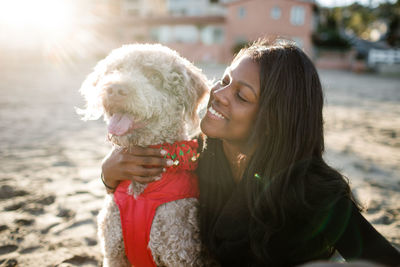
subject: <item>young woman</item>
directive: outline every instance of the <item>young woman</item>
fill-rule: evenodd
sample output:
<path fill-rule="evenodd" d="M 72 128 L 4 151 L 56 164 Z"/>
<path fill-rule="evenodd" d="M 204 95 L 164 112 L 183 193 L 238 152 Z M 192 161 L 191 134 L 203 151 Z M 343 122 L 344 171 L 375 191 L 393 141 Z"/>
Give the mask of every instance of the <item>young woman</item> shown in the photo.
<path fill-rule="evenodd" d="M 201 233 L 205 245 L 222 266 L 292 266 L 319 259 L 328 259 L 336 249 L 347 260 L 362 259 L 395 266 L 400 264 L 400 253 L 395 249 L 362 217 L 353 198 L 348 184 L 341 174 L 326 164 L 322 157 L 324 149 L 322 109 L 323 105 L 323 94 L 317 71 L 307 56 L 294 45 L 283 41 L 270 44 L 260 40 L 239 53 L 225 72 L 221 80 L 212 88 L 207 112 L 201 123 L 201 129 L 205 136 L 204 149 L 199 160 L 200 211 Z M 113 188 L 122 179 L 134 179 L 141 182 L 149 182 L 149 178 L 160 174 L 165 163 L 158 150 L 137 147 L 130 153 L 115 151 L 106 158 L 103 164 L 104 183 Z M 160 166 L 149 170 L 141 165 Z"/>

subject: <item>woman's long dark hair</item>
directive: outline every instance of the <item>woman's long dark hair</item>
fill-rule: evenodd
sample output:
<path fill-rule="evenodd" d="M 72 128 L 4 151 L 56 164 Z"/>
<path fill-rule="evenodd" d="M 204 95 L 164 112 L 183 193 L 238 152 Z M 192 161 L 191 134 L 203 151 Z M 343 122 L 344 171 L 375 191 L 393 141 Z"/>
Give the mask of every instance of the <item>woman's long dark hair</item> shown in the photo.
<path fill-rule="evenodd" d="M 240 51 L 236 58 L 247 55 L 260 65 L 260 87 L 259 110 L 252 134 L 249 139 L 249 145 L 255 145 L 256 149 L 243 176 L 243 189 L 249 214 L 248 232 L 252 254 L 256 262 L 262 263 L 285 262 L 295 258 L 300 262 L 329 255 L 333 253 L 323 236 L 318 234 L 324 226 L 330 210 L 337 201 L 344 197 L 352 198 L 347 180 L 338 172 L 326 164 L 322 156 L 324 149 L 323 120 L 322 112 L 324 99 L 319 76 L 312 62 L 299 48 L 287 41 L 277 41 L 270 43 L 263 39 Z M 211 250 L 215 250 L 214 228 L 219 216 L 235 185 L 232 179 L 230 171 L 223 167 L 227 165 L 223 152 L 221 142 L 211 139 L 200 159 L 199 173 L 200 181 L 200 195 L 201 233 L 203 240 Z"/>

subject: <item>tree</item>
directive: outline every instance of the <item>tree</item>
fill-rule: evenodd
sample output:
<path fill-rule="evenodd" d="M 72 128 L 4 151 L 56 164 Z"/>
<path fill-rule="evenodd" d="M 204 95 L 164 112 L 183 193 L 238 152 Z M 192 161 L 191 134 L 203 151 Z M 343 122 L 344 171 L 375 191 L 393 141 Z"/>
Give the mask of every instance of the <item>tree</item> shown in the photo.
<path fill-rule="evenodd" d="M 400 0 L 398 0 L 394 3 L 388 1 L 380 4 L 374 8 L 370 6 L 364 6 L 357 3 L 354 3 L 348 6 L 334 8 L 332 9 L 328 9 L 330 18 L 335 20 L 340 31 L 344 31 L 348 34 L 353 35 L 366 40 L 375 41 L 376 33 L 379 32 L 381 39 L 385 40 L 389 44 L 393 46 L 400 46 Z"/>
<path fill-rule="evenodd" d="M 321 14 L 324 19 L 319 23 L 317 30 L 313 35 L 312 38 L 314 45 L 321 48 L 332 49 L 336 49 L 345 50 L 349 48 L 350 46 L 349 42 L 341 36 L 337 16 L 337 9 L 325 9 L 320 11 L 323 13 Z"/>

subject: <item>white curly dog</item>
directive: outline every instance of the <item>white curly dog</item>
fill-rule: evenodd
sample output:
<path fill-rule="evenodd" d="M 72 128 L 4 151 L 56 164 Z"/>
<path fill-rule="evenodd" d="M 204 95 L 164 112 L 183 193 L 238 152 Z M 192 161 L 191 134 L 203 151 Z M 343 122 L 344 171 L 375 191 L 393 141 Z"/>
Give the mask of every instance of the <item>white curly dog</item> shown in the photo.
<path fill-rule="evenodd" d="M 124 148 L 134 145 L 146 146 L 155 144 L 172 143 L 183 140 L 189 140 L 193 133 L 197 133 L 199 123 L 198 110 L 200 103 L 209 92 L 207 79 L 202 72 L 187 60 L 179 56 L 177 52 L 158 44 L 131 44 L 114 50 L 104 59 L 99 62 L 83 83 L 80 90 L 86 101 L 86 108 L 81 111 L 85 119 L 97 119 L 103 115 L 108 125 L 109 138 L 113 144 Z M 149 240 L 145 247 L 151 251 L 154 263 L 158 266 L 209 266 L 209 259 L 203 256 L 199 233 L 197 208 L 199 203 L 196 197 L 190 197 L 167 202 L 157 207 L 151 226 Z M 127 258 L 121 224 L 120 211 L 113 194 L 107 194 L 103 207 L 98 216 L 98 234 L 104 258 L 103 266 L 129 266 L 134 265 Z M 130 182 L 128 194 L 136 199 L 146 190 L 146 185 Z M 164 173 L 159 181 L 163 181 Z"/>

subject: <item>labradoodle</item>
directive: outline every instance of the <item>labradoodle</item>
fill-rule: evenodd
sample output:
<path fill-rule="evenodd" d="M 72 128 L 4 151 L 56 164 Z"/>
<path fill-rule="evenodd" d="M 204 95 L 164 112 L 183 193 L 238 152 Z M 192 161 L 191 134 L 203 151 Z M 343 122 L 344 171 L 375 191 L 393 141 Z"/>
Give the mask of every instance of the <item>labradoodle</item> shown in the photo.
<path fill-rule="evenodd" d="M 84 81 L 80 90 L 86 101 L 86 109 L 81 111 L 85 119 L 97 119 L 103 115 L 108 125 L 108 135 L 113 145 L 127 149 L 132 145 L 147 146 L 156 144 L 168 152 L 165 157 L 171 159 L 174 164 L 166 170 L 158 181 L 145 185 L 130 181 L 121 183 L 114 194 L 108 194 L 103 207 L 98 216 L 98 233 L 104 258 L 103 266 L 139 266 L 147 264 L 161 266 L 202 266 L 209 265 L 209 259 L 203 256 L 199 233 L 198 220 L 197 180 L 193 172 L 196 166 L 198 155 L 196 151 L 197 143 L 189 138 L 199 131 L 198 110 L 201 102 L 208 93 L 208 81 L 201 71 L 187 60 L 179 56 L 177 52 L 158 44 L 131 44 L 114 50 L 104 59 L 99 62 L 92 73 Z"/>

